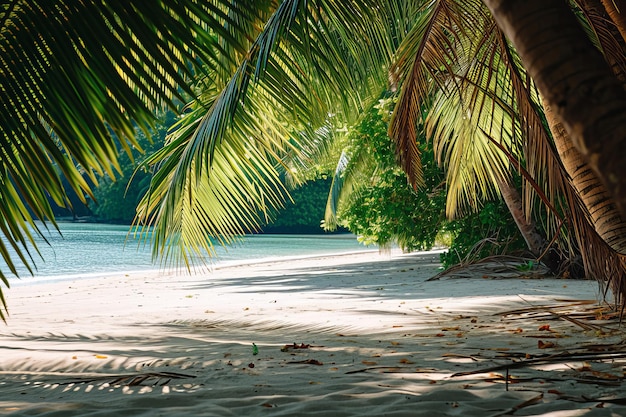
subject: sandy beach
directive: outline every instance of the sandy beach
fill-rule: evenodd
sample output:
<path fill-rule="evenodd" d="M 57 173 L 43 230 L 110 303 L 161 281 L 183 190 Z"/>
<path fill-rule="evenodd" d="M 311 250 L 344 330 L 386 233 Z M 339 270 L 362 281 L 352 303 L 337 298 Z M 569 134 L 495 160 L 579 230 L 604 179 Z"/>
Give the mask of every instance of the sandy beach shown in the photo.
<path fill-rule="evenodd" d="M 18 286 L 7 291 L 10 316 L 0 327 L 0 414 L 10 416 L 540 416 L 560 417 L 626 416 L 626 397 L 623 384 L 626 349 L 619 349 L 625 334 L 614 315 L 609 315 L 596 282 L 547 279 L 495 279 L 488 277 L 427 281 L 439 271 L 439 253 L 406 254 L 363 253 L 218 268 L 203 274 L 132 273 L 98 278 Z"/>

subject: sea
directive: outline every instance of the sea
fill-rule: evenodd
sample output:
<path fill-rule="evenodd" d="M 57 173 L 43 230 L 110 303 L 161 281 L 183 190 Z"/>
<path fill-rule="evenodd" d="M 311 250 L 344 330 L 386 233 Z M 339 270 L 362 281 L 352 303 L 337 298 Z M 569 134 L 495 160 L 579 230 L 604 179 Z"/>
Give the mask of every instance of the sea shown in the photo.
<path fill-rule="evenodd" d="M 86 277 L 96 277 L 118 272 L 131 272 L 153 270 L 166 270 L 175 266 L 162 263 L 159 259 L 153 259 L 150 242 L 138 238 L 128 226 L 91 223 L 68 223 L 59 223 L 60 232 L 50 226 L 49 230 L 44 229 L 44 238 L 37 237 L 36 241 L 40 255 L 31 250 L 35 267 L 31 275 L 25 266 L 17 264 L 19 278 L 10 273 L 6 265 L 0 259 L 0 269 L 8 278 L 11 286 L 37 283 L 44 281 L 56 281 Z M 338 254 L 379 250 L 374 246 L 366 246 L 358 242 L 357 237 L 351 234 L 297 235 L 255 234 L 241 237 L 238 242 L 227 247 L 216 245 L 216 256 L 204 258 L 194 263 L 202 268 L 224 265 L 232 265 L 289 258 L 297 258 L 320 255 Z"/>

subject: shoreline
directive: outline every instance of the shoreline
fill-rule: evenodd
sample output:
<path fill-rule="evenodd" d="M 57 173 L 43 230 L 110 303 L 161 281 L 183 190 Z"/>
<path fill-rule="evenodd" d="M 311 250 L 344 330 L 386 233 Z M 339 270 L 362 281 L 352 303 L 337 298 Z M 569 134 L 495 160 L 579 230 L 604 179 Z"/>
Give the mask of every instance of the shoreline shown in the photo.
<path fill-rule="evenodd" d="M 93 272 L 79 272 L 77 267 L 73 266 L 70 270 L 62 264 L 60 265 L 61 271 L 68 271 L 59 273 L 59 269 L 53 269 L 54 273 L 49 273 L 55 264 L 54 246 L 45 246 L 42 248 L 50 252 L 48 261 L 38 260 L 37 264 L 42 272 L 33 267 L 35 275 L 30 275 L 23 266 L 19 265 L 20 278 L 9 273 L 8 277 L 11 287 L 26 285 L 36 285 L 40 283 L 82 279 L 101 278 L 121 273 L 130 274 L 149 272 L 172 274 L 185 273 L 185 267 L 177 267 L 162 265 L 158 262 L 147 261 L 132 265 L 131 269 L 122 266 L 115 262 L 112 269 L 106 269 L 107 266 L 98 264 Z M 199 261 L 189 269 L 207 274 L 213 269 L 225 267 L 276 261 L 280 259 L 297 260 L 301 258 L 339 255 L 365 252 L 380 251 L 376 248 L 369 247 L 359 244 L 357 248 L 332 248 L 327 251 L 310 250 L 302 252 L 298 250 L 296 255 L 289 256 L 281 255 L 270 256 L 257 253 L 251 256 L 243 250 L 243 257 L 232 258 L 231 254 L 243 249 L 251 244 L 239 242 L 228 246 L 219 246 L 215 256 L 206 258 L 204 262 Z M 309 239 L 317 239 L 329 242 L 339 240 L 352 241 L 356 242 L 356 236 L 349 234 L 338 234 L 336 235 L 245 235 L 242 239 L 257 237 L 266 238 L 273 238 L 277 236 L 281 238 L 292 238 L 296 240 Z M 114 252 L 114 256 L 122 255 L 124 260 L 129 247 L 124 243 L 114 248 L 120 252 Z M 87 269 L 93 254 L 88 254 Z M 72 265 L 82 260 L 77 258 Z M 118 227 L 121 225 L 109 225 L 113 227 Z M 65 253 L 61 257 L 68 257 Z M 146 254 L 141 253 L 142 258 Z"/>
<path fill-rule="evenodd" d="M 502 371 L 463 376 L 454 374 L 521 360 L 526 354 L 530 359 L 598 344 L 618 343 L 624 336 L 614 321 L 593 320 L 599 288 L 596 282 L 547 279 L 458 279 L 426 281 L 438 272 L 439 253 L 381 255 L 377 251 L 224 267 L 203 275 L 170 275 L 146 272 L 14 287 L 6 293 L 10 315 L 0 331 L 0 414 L 12 416 L 141 416 L 164 415 L 201 416 L 257 415 L 418 416 L 505 416 L 507 410 L 515 415 L 549 415 L 559 409 L 559 417 L 624 415 L 626 406 L 605 402 L 578 403 L 567 398 L 618 398 L 622 390 L 621 377 L 624 360 L 575 362 L 512 370 L 507 392 Z M 601 335 L 558 317 L 576 313 L 576 320 L 607 330 Z M 551 348 L 538 348 L 538 341 L 554 343 Z M 596 374 L 597 383 L 579 382 Z M 538 330 L 548 322 L 550 330 Z"/>
<path fill-rule="evenodd" d="M 96 279 L 105 279 L 109 277 L 121 274 L 128 275 L 134 275 L 146 273 L 151 274 L 153 273 L 161 275 L 188 275 L 190 274 L 185 267 L 163 267 L 155 266 L 154 268 L 129 270 L 109 271 L 101 271 L 90 273 L 80 273 L 40 276 L 11 277 L 9 282 L 12 288 L 23 286 L 28 286 L 77 280 Z M 354 251 L 322 253 L 256 258 L 248 258 L 236 260 L 227 260 L 221 261 L 217 258 L 211 258 L 203 265 L 192 266 L 190 269 L 199 271 L 197 274 L 210 274 L 212 271 L 230 268 L 250 266 L 258 264 L 271 264 L 321 258 L 338 257 L 371 253 L 380 253 L 379 249 L 364 249 Z M 441 249 L 434 249 L 430 251 L 413 252 L 414 254 L 441 253 Z"/>

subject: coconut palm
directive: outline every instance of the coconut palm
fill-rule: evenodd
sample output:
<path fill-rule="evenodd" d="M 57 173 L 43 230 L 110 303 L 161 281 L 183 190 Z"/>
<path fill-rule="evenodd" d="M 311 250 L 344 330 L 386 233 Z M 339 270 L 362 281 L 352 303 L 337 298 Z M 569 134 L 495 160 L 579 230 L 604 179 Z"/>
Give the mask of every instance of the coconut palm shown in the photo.
<path fill-rule="evenodd" d="M 449 209 L 453 215 L 460 202 L 473 203 L 489 192 L 504 190 L 503 183 L 513 168 L 524 174 L 526 181 L 525 217 L 532 216 L 534 196 L 540 196 L 549 209 L 549 230 L 558 241 L 565 217 L 569 219 L 570 238 L 576 237 L 579 242 L 587 274 L 602 279 L 613 279 L 612 287 L 620 295 L 624 274 L 622 259 L 625 223 L 613 207 L 606 189 L 582 166 L 578 157 L 572 153 L 569 138 L 546 130 L 541 99 L 532 80 L 486 8 L 478 1 L 470 2 L 440 1 L 427 4 L 424 13 L 398 54 L 395 72 L 404 80 L 391 131 L 401 151 L 399 156 L 407 173 L 412 173 L 419 157 L 415 150 L 413 129 L 422 114 L 416 110 L 416 102 L 432 102 L 429 113 L 425 120 L 426 128 L 448 167 Z M 606 19 L 582 5 L 587 19 L 576 25 L 585 27 L 617 72 L 624 68 L 624 54 L 617 47 L 624 41 L 605 25 Z M 420 178 L 410 178 L 417 184 Z M 537 184 L 547 185 L 541 190 Z M 556 205 L 563 200 L 565 205 Z"/>
<path fill-rule="evenodd" d="M 193 1 L 174 1 L 156 4 L 139 0 L 120 2 L 11 0 L 2 2 L 0 8 L 0 99 L 4 111 L 0 112 L 1 182 L 0 193 L 1 231 L 0 254 L 9 268 L 0 272 L 0 279 L 8 287 L 7 272 L 16 273 L 16 262 L 22 262 L 30 268 L 37 252 L 33 237 L 49 226 L 56 227 L 50 201 L 66 207 L 70 204 L 61 177 L 83 198 L 89 196 L 100 175 L 114 176 L 119 169 L 116 158 L 119 147 L 129 152 L 138 146 L 133 134 L 137 126 L 148 131 L 155 119 L 154 113 L 157 108 L 174 107 L 193 93 L 188 82 L 199 68 L 196 63 L 214 58 L 216 43 L 206 27 L 219 23 L 210 12 L 211 6 Z M 0 307 L 0 318 L 4 318 L 4 311 Z M 46 221 L 42 225 L 33 219 Z"/>
<path fill-rule="evenodd" d="M 138 0 L 112 4 L 86 1 L 15 1 L 3 3 L 0 42 L 3 51 L 2 92 L 5 111 L 2 116 L 3 180 L 0 203 L 4 218 L 2 231 L 17 255 L 12 256 L 4 245 L 0 251 L 13 272 L 13 258 L 29 263 L 28 243 L 39 230 L 33 218 L 52 220 L 47 195 L 62 205 L 68 200 L 58 178 L 63 174 L 77 191 L 88 194 L 99 173 L 114 175 L 116 147 L 132 148 L 137 145 L 132 136 L 135 124 L 147 129 L 153 120 L 152 111 L 163 105 L 173 107 L 187 97 L 193 98 L 165 146 L 147 162 L 156 169 L 150 191 L 138 209 L 137 223 L 154 227 L 154 253 L 170 261 L 189 263 L 194 256 L 212 251 L 211 235 L 226 243 L 239 234 L 255 228 L 264 217 L 267 207 L 278 206 L 286 195 L 280 175 L 298 176 L 300 166 L 324 144 L 320 132 L 352 121 L 386 86 L 387 74 L 402 93 L 394 135 L 399 141 L 400 159 L 410 179 L 417 184 L 421 165 L 415 149 L 415 125 L 424 99 L 436 109 L 448 100 L 457 101 L 456 113 L 430 118 L 430 135 L 459 142 L 441 142 L 439 152 L 457 186 L 451 196 L 451 207 L 461 207 L 494 190 L 491 181 L 508 179 L 512 160 L 530 172 L 526 193 L 526 216 L 533 214 L 533 185 L 547 183 L 545 202 L 564 200 L 572 211 L 573 232 L 580 242 L 587 237 L 601 241 L 577 202 L 581 197 L 566 185 L 541 116 L 539 96 L 515 53 L 479 2 L 427 1 L 380 2 L 373 6 L 370 1 L 212 1 L 180 0 L 157 4 Z M 618 282 L 626 282 L 613 251 L 595 251 L 586 264 L 607 263 L 603 272 L 615 270 Z M 475 163 L 478 152 L 486 152 L 488 164 Z M 561 232 L 561 222 L 552 220 L 554 236 Z M 537 83 L 545 98 L 550 84 Z M 555 219 L 565 205 L 550 208 Z M 496 152 L 490 143 L 504 144 L 504 151 Z M 569 130 L 570 126 L 558 110 L 557 115 Z M 495 17 L 507 14 L 492 7 Z M 438 53 L 445 58 L 427 61 Z M 455 168 L 453 157 L 464 163 Z M 389 67 L 395 53 L 397 65 Z"/>
<path fill-rule="evenodd" d="M 575 146 L 606 186 L 624 218 L 626 218 L 626 178 L 623 174 L 626 163 L 626 155 L 622 151 L 626 126 L 623 115 L 626 111 L 626 93 L 623 88 L 623 83 L 614 75 L 602 54 L 592 43 L 565 1 L 544 2 L 540 0 L 516 1 L 485 0 L 498 24 L 517 49 L 526 68 L 535 81 L 546 103 L 562 123 Z M 618 22 L 617 29 L 623 29 L 623 13 L 607 0 L 607 13 Z"/>

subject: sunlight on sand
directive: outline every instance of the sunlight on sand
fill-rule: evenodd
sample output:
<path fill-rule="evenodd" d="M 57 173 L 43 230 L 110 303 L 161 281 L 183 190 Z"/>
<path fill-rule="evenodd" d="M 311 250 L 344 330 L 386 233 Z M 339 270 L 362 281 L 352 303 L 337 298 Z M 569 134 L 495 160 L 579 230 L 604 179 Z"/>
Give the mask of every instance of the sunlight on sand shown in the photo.
<path fill-rule="evenodd" d="M 201 276 L 172 276 L 150 272 L 18 287 L 8 291 L 9 321 L 0 331 L 0 414 L 12 416 L 107 415 L 149 416 L 153 415 L 224 416 L 257 415 L 408 416 L 603 416 L 626 415 L 626 407 L 621 400 L 624 354 L 607 355 L 624 336 L 616 321 L 599 318 L 597 283 L 546 279 L 452 279 L 427 282 L 439 266 L 437 253 L 379 255 L 369 253 L 220 268 Z M 543 360 L 548 355 L 580 352 L 606 352 L 607 357 L 582 356 L 555 362 Z M 509 369 L 486 370 L 506 364 Z M 519 361 L 530 361 L 527 366 L 515 366 Z"/>

